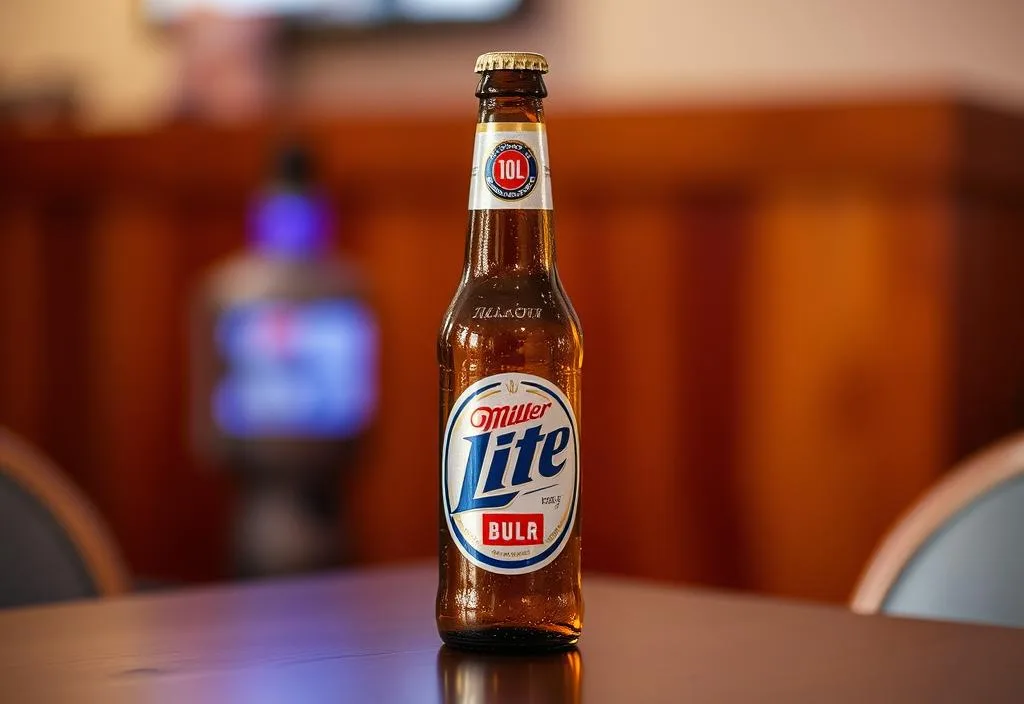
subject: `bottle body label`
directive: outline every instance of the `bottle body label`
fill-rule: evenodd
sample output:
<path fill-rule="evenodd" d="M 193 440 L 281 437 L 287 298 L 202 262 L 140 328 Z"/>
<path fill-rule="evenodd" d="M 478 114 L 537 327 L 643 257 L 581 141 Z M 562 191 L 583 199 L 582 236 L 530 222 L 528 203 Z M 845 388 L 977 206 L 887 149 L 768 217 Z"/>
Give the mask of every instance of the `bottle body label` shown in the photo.
<path fill-rule="evenodd" d="M 579 493 L 579 443 L 577 422 L 568 399 L 556 385 L 543 378 L 523 373 L 504 373 L 487 377 L 469 386 L 456 401 L 449 416 L 442 441 L 441 474 L 441 495 L 448 528 L 454 541 L 465 558 L 482 569 L 501 574 L 521 574 L 536 571 L 553 561 L 561 552 L 569 538 L 576 515 Z"/>
<path fill-rule="evenodd" d="M 469 210 L 503 209 L 550 210 L 552 206 L 546 135 L 543 123 L 482 123 L 477 125 L 477 129 L 471 178 Z"/>

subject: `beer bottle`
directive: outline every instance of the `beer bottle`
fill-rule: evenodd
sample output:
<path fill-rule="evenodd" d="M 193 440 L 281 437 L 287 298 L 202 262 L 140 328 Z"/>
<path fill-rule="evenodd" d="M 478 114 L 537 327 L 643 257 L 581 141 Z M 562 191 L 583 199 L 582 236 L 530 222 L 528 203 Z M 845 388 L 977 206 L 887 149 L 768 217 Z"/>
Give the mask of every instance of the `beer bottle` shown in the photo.
<path fill-rule="evenodd" d="M 543 78 L 548 63 L 537 53 L 491 52 L 477 59 L 479 114 L 471 179 L 466 257 L 461 281 L 442 323 L 437 344 L 440 373 L 440 574 L 436 613 L 440 636 L 450 646 L 484 650 L 556 650 L 576 644 L 582 626 L 579 496 L 579 430 L 582 351 L 581 327 L 556 272 L 552 203 L 542 99 L 548 95 Z"/>

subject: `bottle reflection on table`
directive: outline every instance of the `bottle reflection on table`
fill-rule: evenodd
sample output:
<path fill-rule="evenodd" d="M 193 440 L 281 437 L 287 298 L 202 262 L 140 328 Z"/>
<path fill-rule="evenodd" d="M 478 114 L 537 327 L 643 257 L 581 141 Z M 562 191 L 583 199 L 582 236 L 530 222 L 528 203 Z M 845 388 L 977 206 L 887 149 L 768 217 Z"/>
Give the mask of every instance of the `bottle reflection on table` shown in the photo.
<path fill-rule="evenodd" d="M 581 701 L 582 658 L 578 650 L 532 656 L 524 655 L 497 655 L 460 651 L 443 646 L 438 651 L 437 664 L 442 700 L 445 704 L 575 704 Z"/>

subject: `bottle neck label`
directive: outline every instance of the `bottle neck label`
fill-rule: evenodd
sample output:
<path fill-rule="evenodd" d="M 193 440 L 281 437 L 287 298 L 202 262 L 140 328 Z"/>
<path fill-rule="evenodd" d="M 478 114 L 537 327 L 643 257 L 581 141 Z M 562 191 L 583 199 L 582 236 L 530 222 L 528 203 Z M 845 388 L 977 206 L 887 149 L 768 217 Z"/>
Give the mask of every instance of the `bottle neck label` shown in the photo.
<path fill-rule="evenodd" d="M 552 210 L 552 203 L 545 126 L 541 123 L 482 123 L 477 125 L 477 129 L 471 178 L 469 210 L 515 209 L 520 210 Z"/>
<path fill-rule="evenodd" d="M 503 373 L 483 378 L 465 389 L 456 401 L 449 416 L 442 441 L 441 492 L 448 531 L 464 557 L 479 568 L 501 574 L 525 574 L 542 568 L 557 558 L 567 543 L 576 517 L 579 493 L 579 445 L 577 421 L 569 401 L 560 388 L 544 378 L 524 373 Z"/>

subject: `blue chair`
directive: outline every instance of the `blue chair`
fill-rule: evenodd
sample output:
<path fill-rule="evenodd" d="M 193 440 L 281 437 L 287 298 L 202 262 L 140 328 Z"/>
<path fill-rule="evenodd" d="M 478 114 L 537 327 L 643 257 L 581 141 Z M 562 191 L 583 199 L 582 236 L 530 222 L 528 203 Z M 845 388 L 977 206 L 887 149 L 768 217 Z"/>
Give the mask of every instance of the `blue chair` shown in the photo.
<path fill-rule="evenodd" d="M 1024 627 L 1024 432 L 1010 437 L 967 459 L 936 485 L 898 522 L 873 556 L 854 593 L 851 606 L 857 612 L 974 622 Z"/>
<path fill-rule="evenodd" d="M 8 430 L 0 427 L 0 608 L 118 594 L 127 590 L 129 581 L 117 548 L 95 509 L 52 463 Z"/>

